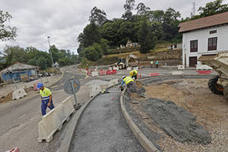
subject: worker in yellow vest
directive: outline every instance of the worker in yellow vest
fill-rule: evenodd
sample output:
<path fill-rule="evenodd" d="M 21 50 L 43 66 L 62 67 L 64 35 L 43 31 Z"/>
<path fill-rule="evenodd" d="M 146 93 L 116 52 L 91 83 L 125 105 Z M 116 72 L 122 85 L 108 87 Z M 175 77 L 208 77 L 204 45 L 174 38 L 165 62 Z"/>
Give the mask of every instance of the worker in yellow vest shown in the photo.
<path fill-rule="evenodd" d="M 136 80 L 137 79 L 138 71 L 137 70 L 134 70 L 130 71 L 130 76 L 134 79 Z"/>
<path fill-rule="evenodd" d="M 133 78 L 130 76 L 124 76 L 122 77 L 121 88 L 121 92 L 123 89 L 124 85 L 126 85 L 128 90 L 128 91 L 132 92 L 136 92 L 137 90 L 136 89 L 136 85 Z"/>
<path fill-rule="evenodd" d="M 44 87 L 43 83 L 38 83 L 37 86 L 38 89 L 40 89 L 41 101 L 41 111 L 43 116 L 46 115 L 46 111 L 47 107 L 51 110 L 54 109 L 53 101 L 52 98 L 52 94 L 50 90 L 48 88 Z"/>

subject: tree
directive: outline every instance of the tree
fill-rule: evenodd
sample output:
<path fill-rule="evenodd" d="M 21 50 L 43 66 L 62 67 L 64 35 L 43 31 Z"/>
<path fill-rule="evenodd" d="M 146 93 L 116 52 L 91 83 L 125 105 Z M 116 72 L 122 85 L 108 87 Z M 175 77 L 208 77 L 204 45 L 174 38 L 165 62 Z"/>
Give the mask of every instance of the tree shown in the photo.
<path fill-rule="evenodd" d="M 89 20 L 90 22 L 95 24 L 99 26 L 103 25 L 107 20 L 106 15 L 106 13 L 102 10 L 101 10 L 96 7 L 94 7 L 91 11 L 91 16 L 90 14 Z"/>
<path fill-rule="evenodd" d="M 84 53 L 85 51 L 85 56 L 88 60 L 92 61 L 96 61 L 102 57 L 102 50 L 101 46 L 97 43 L 94 43 L 93 45 L 86 48 L 85 47 Z"/>
<path fill-rule="evenodd" d="M 151 29 L 151 28 L 146 21 L 144 21 L 141 26 L 140 30 L 138 32 L 138 39 L 140 46 L 141 44 L 140 52 L 143 53 L 147 53 L 152 49 L 153 49 L 155 45 L 155 41 L 156 39 L 154 34 Z"/>
<path fill-rule="evenodd" d="M 148 13 L 150 22 L 154 22 L 163 23 L 164 19 L 164 11 L 162 10 L 153 10 L 155 11 L 151 11 Z"/>
<path fill-rule="evenodd" d="M 149 12 L 147 11 L 150 11 L 150 8 L 145 6 L 145 4 L 143 3 L 139 3 L 137 7 L 136 6 L 137 14 L 138 15 L 145 15 Z"/>
<path fill-rule="evenodd" d="M 215 1 L 207 3 L 205 7 L 200 7 L 198 11 L 199 11 L 200 15 L 200 17 L 204 17 L 220 13 L 227 12 L 228 10 L 228 4 L 222 4 L 223 0 L 215 0 Z"/>
<path fill-rule="evenodd" d="M 122 16 L 122 18 L 126 19 L 127 20 L 131 20 L 133 15 L 132 10 L 134 9 L 135 1 L 136 0 L 126 0 L 126 3 L 124 5 L 125 12 Z"/>
<path fill-rule="evenodd" d="M 27 56 L 25 50 L 22 48 L 21 48 L 18 46 L 11 47 L 7 46 L 4 51 L 4 52 L 6 55 L 6 61 L 7 65 L 11 65 L 17 62 L 26 63 L 27 61 Z"/>
<path fill-rule="evenodd" d="M 108 42 L 109 44 L 108 40 L 102 38 L 100 42 L 100 44 L 102 51 L 103 54 L 108 54 L 109 51 L 107 50 L 109 49 Z"/>
<path fill-rule="evenodd" d="M 7 26 L 6 23 L 8 21 L 13 17 L 7 12 L 3 12 L 1 9 L 0 11 L 0 40 L 4 41 L 7 40 L 14 39 L 16 36 L 16 27 Z"/>
<path fill-rule="evenodd" d="M 162 39 L 164 40 L 171 41 L 171 40 L 176 38 L 179 34 L 178 29 L 179 22 L 178 18 L 180 18 L 180 13 L 171 8 L 170 8 L 166 10 L 164 14 L 162 26 L 163 30 L 163 37 Z"/>
<path fill-rule="evenodd" d="M 78 38 L 78 39 L 80 43 L 81 45 L 82 43 L 82 48 L 85 48 L 92 45 L 94 43 L 99 43 L 99 42 L 101 38 L 101 37 L 100 33 L 99 28 L 95 23 L 90 23 L 92 24 L 89 24 L 84 28 L 83 33 L 80 34 Z"/>

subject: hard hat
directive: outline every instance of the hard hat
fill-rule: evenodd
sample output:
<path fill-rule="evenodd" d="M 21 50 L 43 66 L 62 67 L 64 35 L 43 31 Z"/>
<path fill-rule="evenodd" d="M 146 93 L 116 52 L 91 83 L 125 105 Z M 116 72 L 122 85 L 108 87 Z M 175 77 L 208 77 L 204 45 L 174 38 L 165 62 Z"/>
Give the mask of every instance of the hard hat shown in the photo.
<path fill-rule="evenodd" d="M 122 79 L 126 78 L 126 76 L 122 76 Z"/>
<path fill-rule="evenodd" d="M 37 85 L 38 90 L 39 89 L 44 86 L 42 82 L 41 84 L 40 81 Z"/>

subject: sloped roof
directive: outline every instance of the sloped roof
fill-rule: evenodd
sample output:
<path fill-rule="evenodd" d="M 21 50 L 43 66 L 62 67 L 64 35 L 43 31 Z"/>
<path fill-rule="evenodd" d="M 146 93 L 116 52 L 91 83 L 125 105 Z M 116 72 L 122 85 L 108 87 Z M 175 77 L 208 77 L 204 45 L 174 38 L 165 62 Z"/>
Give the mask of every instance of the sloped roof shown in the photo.
<path fill-rule="evenodd" d="M 21 63 L 16 63 L 12 65 L 1 71 L 0 73 L 4 73 L 10 71 L 20 71 L 32 69 L 38 69 L 38 67 L 36 66 L 29 65 Z"/>
<path fill-rule="evenodd" d="M 183 32 L 182 33 L 191 31 L 201 29 L 215 26 L 219 25 L 228 24 L 228 12 L 223 12 L 225 13 L 222 13 L 206 17 L 205 17 L 198 19 L 193 20 L 184 22 L 179 24 L 180 30 L 179 28 L 179 32 Z"/>

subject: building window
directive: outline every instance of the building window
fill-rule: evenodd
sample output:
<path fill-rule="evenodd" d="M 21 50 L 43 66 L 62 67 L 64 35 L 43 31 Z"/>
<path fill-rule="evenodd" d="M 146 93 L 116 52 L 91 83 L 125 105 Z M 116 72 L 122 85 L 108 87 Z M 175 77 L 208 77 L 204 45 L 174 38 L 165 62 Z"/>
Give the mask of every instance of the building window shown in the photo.
<path fill-rule="evenodd" d="M 208 33 L 212 34 L 217 33 L 217 30 L 213 30 Z"/>
<path fill-rule="evenodd" d="M 198 50 L 198 40 L 194 40 L 190 41 L 190 52 L 197 52 Z"/>
<path fill-rule="evenodd" d="M 208 41 L 208 51 L 217 50 L 217 37 L 212 37 L 214 38 L 209 38 Z"/>

